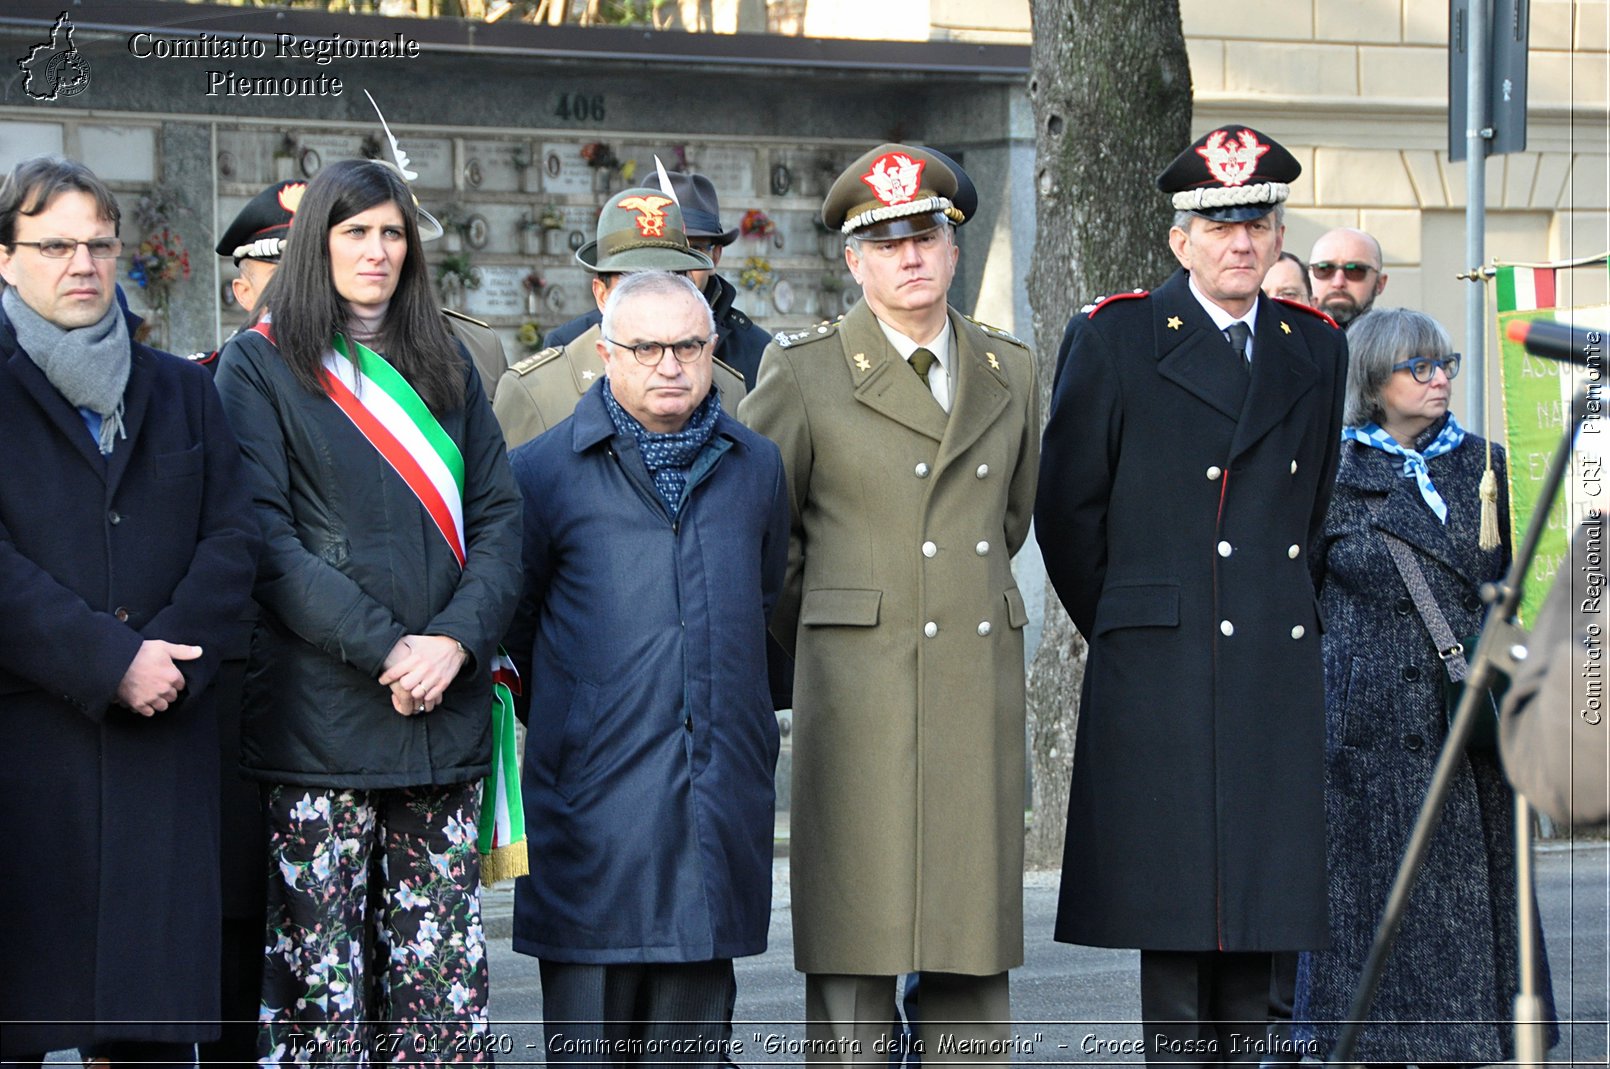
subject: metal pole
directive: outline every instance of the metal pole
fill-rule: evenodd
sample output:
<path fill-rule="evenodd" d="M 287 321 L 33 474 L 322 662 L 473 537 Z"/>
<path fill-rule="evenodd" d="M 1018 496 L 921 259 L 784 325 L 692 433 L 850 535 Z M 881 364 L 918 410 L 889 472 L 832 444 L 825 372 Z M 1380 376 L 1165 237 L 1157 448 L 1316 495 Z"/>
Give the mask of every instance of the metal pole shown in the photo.
<path fill-rule="evenodd" d="M 1486 187 L 1485 179 L 1489 140 L 1492 134 L 1487 115 L 1489 44 L 1491 15 L 1489 0 L 1470 0 L 1469 11 L 1466 105 L 1467 125 L 1466 138 L 1467 186 L 1466 236 L 1466 266 L 1470 269 L 1479 269 L 1485 261 L 1484 239 Z M 1466 325 L 1466 398 L 1460 419 L 1475 433 L 1485 436 L 1485 285 L 1478 281 L 1467 290 Z"/>
<path fill-rule="evenodd" d="M 1515 839 L 1516 843 L 1519 986 L 1513 1005 L 1515 1062 L 1521 1066 L 1541 1066 L 1546 1062 L 1543 1017 L 1543 1001 L 1538 992 L 1537 957 L 1539 928 L 1535 911 L 1533 860 L 1530 807 L 1524 796 L 1516 792 L 1515 797 Z"/>

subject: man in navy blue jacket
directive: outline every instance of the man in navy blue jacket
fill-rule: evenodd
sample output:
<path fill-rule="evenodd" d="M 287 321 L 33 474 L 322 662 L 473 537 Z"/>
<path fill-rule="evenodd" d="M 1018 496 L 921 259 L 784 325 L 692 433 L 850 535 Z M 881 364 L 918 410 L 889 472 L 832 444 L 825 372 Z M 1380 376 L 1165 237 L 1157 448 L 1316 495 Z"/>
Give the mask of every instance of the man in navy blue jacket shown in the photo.
<path fill-rule="evenodd" d="M 548 1061 L 673 1061 L 686 1066 L 723 1064 L 735 995 L 732 959 L 764 951 L 769 917 L 775 763 L 780 739 L 767 688 L 766 626 L 784 580 L 790 513 L 778 447 L 723 411 L 719 392 L 711 390 L 714 325 L 709 307 L 691 281 L 664 272 L 643 272 L 621 279 L 606 302 L 598 350 L 605 372 L 567 418 L 511 455 L 525 503 L 523 550 L 526 585 L 508 643 L 530 696 L 523 788 L 531 874 L 516 885 L 514 949 L 540 958 Z"/>

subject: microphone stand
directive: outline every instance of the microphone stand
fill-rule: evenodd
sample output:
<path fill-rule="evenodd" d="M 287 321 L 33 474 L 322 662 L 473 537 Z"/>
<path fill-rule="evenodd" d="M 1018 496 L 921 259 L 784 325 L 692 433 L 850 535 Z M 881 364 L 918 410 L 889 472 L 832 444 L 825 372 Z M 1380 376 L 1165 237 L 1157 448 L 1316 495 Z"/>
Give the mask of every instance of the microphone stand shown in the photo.
<path fill-rule="evenodd" d="M 1367 1018 L 1428 846 L 1442 819 L 1444 803 L 1485 695 L 1500 670 L 1512 670 L 1526 655 L 1527 633 L 1515 622 L 1525 580 L 1563 482 L 1578 430 L 1588 414 L 1588 382 L 1581 384 L 1573 395 L 1569 423 L 1551 458 L 1547 476 L 1521 545 L 1500 587 L 1487 586 L 1482 593 L 1491 603 L 1475 652 L 1468 659 L 1469 669 L 1459 704 L 1381 918 L 1359 984 L 1331 1058 L 1333 1063 L 1350 1066 L 1359 1032 Z M 1544 1063 L 1542 1000 L 1537 991 L 1538 932 L 1532 877 L 1530 806 L 1516 791 L 1517 919 L 1519 930 L 1520 987 L 1514 1001 L 1515 1055 L 1519 1065 Z"/>

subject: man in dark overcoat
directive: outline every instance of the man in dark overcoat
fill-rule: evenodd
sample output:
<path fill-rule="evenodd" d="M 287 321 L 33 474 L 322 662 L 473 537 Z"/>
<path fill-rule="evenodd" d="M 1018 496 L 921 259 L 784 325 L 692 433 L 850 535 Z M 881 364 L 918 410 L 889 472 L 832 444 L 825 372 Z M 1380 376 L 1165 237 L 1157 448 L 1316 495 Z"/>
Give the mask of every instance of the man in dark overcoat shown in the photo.
<path fill-rule="evenodd" d="M 189 1062 L 196 1042 L 217 1035 L 219 1011 L 219 743 L 210 692 L 225 636 L 235 629 L 249 599 L 258 538 L 236 445 L 206 370 L 130 340 L 138 322 L 115 303 L 119 211 L 111 192 L 84 166 L 55 156 L 18 163 L 0 191 L 0 462 L 7 475 L 0 482 L 0 749 L 7 763 L 0 817 L 12 831 L 0 849 L 0 923 L 7 967 L 0 971 L 0 1048 L 9 1062 L 68 1047 L 113 1061 Z"/>
<path fill-rule="evenodd" d="M 1210 132 L 1186 150 L 1158 180 L 1177 212 L 1168 240 L 1183 269 L 1158 290 L 1099 301 L 1072 320 L 1063 339 L 1043 450 L 1035 526 L 1049 577 L 1090 648 L 1080 708 L 1056 938 L 1067 943 L 1141 949 L 1141 999 L 1149 1060 L 1259 1060 L 1265 1053 L 1271 952 L 1320 947 L 1327 941 L 1323 800 L 1324 699 L 1318 616 L 1306 550 L 1321 525 L 1337 464 L 1346 361 L 1344 337 L 1329 319 L 1299 304 L 1264 298 L 1258 287 L 1281 250 L 1283 201 L 1301 166 L 1281 146 L 1255 130 L 1235 125 Z"/>

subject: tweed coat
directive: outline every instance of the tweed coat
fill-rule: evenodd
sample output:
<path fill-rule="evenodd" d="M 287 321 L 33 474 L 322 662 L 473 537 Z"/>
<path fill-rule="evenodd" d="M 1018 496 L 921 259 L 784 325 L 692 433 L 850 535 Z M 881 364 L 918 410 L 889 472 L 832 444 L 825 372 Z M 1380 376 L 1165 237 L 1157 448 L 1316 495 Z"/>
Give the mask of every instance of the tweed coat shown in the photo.
<path fill-rule="evenodd" d="M 1299 1038 L 1315 1037 L 1328 1052 L 1345 1018 L 1379 919 L 1446 736 L 1442 689 L 1446 671 L 1382 539 L 1383 530 L 1409 544 L 1455 636 L 1475 634 L 1485 616 L 1478 585 L 1504 575 L 1508 549 L 1480 550 L 1478 485 L 1484 468 L 1485 442 L 1471 433 L 1459 447 L 1427 462 L 1432 480 L 1448 507 L 1447 524 L 1440 524 L 1397 458 L 1354 442 L 1345 442 L 1335 492 L 1315 554 L 1327 627 L 1323 643 L 1327 702 L 1325 790 L 1328 844 L 1331 950 L 1301 955 L 1296 1010 Z M 1467 752 L 1458 769 L 1375 999 L 1371 1020 L 1439 1023 L 1362 1029 L 1355 1055 L 1367 1061 L 1492 1063 L 1509 1059 L 1511 1001 L 1518 985 L 1513 797 L 1494 754 Z M 1506 487 L 1504 453 L 1494 447 L 1499 486 Z M 1505 506 L 1499 528 L 1509 531 Z M 1546 963 L 1541 987 L 1548 992 Z"/>
<path fill-rule="evenodd" d="M 494 400 L 494 411 L 510 450 L 528 442 L 570 416 L 582 396 L 604 375 L 603 363 L 595 348 L 602 331 L 596 323 L 562 347 L 548 347 L 513 364 L 498 382 Z M 733 412 L 745 392 L 743 377 L 716 358 L 713 362 L 713 384 L 719 389 L 723 407 Z"/>
<path fill-rule="evenodd" d="M 805 972 L 884 975 L 923 970 L 990 976 L 1021 963 L 1024 752 L 1023 600 L 1009 566 L 1029 526 L 1038 461 L 1037 400 L 1032 353 L 1013 338 L 952 312 L 954 402 L 949 417 L 889 343 L 864 301 L 839 322 L 780 337 L 765 352 L 756 389 L 740 407 L 740 417 L 781 447 L 793 509 L 788 576 L 772 630 L 795 660 L 791 862 L 796 967 Z"/>
<path fill-rule="evenodd" d="M 126 437 L 103 459 L 77 410 L 63 398 L 18 344 L 6 316 L 0 311 L 0 612 L 0 820 L 10 831 L 0 848 L 0 1021 L 0 1049 L 7 1058 L 113 1039 L 185 1042 L 216 1036 L 219 1001 L 219 751 L 211 686 L 229 636 L 249 602 L 258 538 L 238 450 L 205 369 L 136 343 L 124 397 Z M 116 688 L 146 638 L 200 645 L 204 656 L 181 665 L 188 684 L 177 703 L 147 719 L 116 704 Z"/>
<path fill-rule="evenodd" d="M 1250 375 L 1191 292 L 1182 270 L 1156 292 L 1112 300 L 1072 319 L 1063 341 L 1045 441 L 1035 525 L 1049 578 L 1090 647 L 1077 731 L 1056 939 L 1079 944 L 1179 951 L 1271 951 L 1320 946 L 1326 939 L 1322 793 L 1323 691 L 1317 607 L 1305 552 L 1322 519 L 1336 467 L 1346 359 L 1344 336 L 1325 316 L 1260 297 Z"/>

